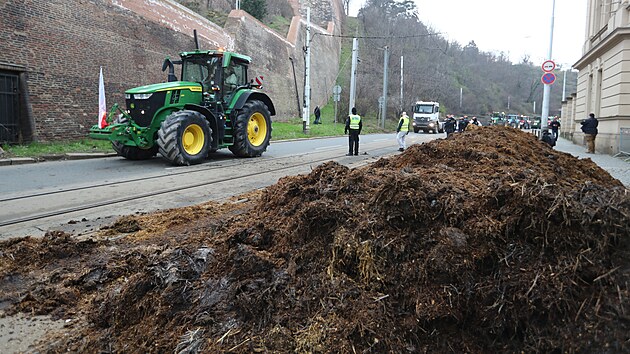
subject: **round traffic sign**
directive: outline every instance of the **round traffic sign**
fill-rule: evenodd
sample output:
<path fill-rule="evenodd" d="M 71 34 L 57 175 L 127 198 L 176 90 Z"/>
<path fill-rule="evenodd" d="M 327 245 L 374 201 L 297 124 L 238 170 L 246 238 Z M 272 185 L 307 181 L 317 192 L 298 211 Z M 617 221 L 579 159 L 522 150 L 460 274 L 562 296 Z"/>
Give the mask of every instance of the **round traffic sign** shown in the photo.
<path fill-rule="evenodd" d="M 556 75 L 550 72 L 546 72 L 548 73 L 543 74 L 541 78 L 542 83 L 548 85 L 550 85 L 554 83 L 556 79 Z"/>
<path fill-rule="evenodd" d="M 554 61 L 552 60 L 546 60 L 542 65 L 542 70 L 545 72 L 551 72 L 554 70 L 555 70 L 556 65 Z"/>

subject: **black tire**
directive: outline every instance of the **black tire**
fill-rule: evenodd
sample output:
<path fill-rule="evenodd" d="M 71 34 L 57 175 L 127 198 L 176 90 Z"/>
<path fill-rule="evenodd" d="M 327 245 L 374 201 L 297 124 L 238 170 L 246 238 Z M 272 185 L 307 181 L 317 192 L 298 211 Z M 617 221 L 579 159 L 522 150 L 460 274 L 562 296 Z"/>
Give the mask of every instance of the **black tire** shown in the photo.
<path fill-rule="evenodd" d="M 201 163 L 205 160 L 211 147 L 212 137 L 212 131 L 206 119 L 201 113 L 193 111 L 184 110 L 171 113 L 162 123 L 158 133 L 158 141 L 159 151 L 163 158 L 164 158 L 174 165 L 189 165 Z"/>
<path fill-rule="evenodd" d="M 157 154 L 158 150 L 157 144 L 154 144 L 152 148 L 147 149 L 143 149 L 135 146 L 127 146 L 122 143 L 118 141 L 112 141 L 112 147 L 118 155 L 130 160 L 144 160 L 149 159 L 153 157 Z M 122 124 L 127 122 L 127 119 L 121 115 L 114 120 L 114 124 Z"/>
<path fill-rule="evenodd" d="M 260 156 L 268 147 L 271 137 L 271 130 L 272 132 L 270 113 L 268 108 L 262 101 L 256 100 L 251 100 L 244 104 L 243 108 L 238 114 L 233 124 L 233 132 L 234 144 L 228 148 L 235 155 L 241 157 L 253 157 Z"/>
<path fill-rule="evenodd" d="M 112 146 L 114 150 L 118 155 L 130 160 L 145 160 L 149 159 L 153 157 L 157 154 L 158 150 L 158 146 L 156 145 L 149 149 L 143 149 L 133 146 L 127 146 L 117 141 L 113 141 Z"/>
<path fill-rule="evenodd" d="M 421 129 L 415 128 L 414 129 L 414 133 L 418 133 L 420 130 Z"/>

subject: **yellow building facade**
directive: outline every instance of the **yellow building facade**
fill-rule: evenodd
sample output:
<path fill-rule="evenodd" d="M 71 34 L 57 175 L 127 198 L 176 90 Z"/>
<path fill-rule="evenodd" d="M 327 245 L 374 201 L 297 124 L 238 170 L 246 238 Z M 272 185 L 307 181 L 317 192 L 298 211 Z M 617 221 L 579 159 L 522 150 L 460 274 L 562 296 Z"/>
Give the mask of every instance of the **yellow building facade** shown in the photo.
<path fill-rule="evenodd" d="M 584 138 L 580 128 L 580 122 L 587 118 L 593 112 L 599 121 L 599 131 L 596 141 L 596 153 L 615 154 L 621 152 L 630 152 L 630 135 L 620 135 L 630 133 L 630 0 L 613 1 L 609 0 L 588 0 L 586 34 L 582 50 L 582 57 L 572 66 L 579 71 L 576 91 L 563 102 L 561 134 L 575 143 L 583 144 Z"/>

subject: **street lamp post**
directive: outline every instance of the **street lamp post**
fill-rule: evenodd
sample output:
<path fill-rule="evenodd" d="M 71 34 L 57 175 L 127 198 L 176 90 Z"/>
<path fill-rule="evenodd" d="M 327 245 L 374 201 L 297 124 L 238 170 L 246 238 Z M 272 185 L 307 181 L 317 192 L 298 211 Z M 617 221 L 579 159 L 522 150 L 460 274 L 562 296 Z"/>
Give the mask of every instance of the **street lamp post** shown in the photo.
<path fill-rule="evenodd" d="M 540 137 L 542 140 L 543 134 L 541 134 L 548 129 L 547 122 L 549 114 L 550 84 L 544 84 L 543 97 L 542 111 L 541 116 L 541 132 Z M 552 5 L 551 29 L 550 32 L 550 39 L 548 55 L 548 60 L 552 60 L 553 36 L 554 27 L 555 5 L 555 0 L 553 0 Z"/>

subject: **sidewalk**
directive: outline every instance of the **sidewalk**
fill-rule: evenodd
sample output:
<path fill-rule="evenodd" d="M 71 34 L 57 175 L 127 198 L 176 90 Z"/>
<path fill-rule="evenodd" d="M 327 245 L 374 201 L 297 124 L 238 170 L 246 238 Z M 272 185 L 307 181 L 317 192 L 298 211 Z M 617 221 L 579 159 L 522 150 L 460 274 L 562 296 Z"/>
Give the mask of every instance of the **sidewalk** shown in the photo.
<path fill-rule="evenodd" d="M 591 154 L 586 153 L 586 146 L 581 146 L 561 137 L 559 137 L 554 148 L 555 150 L 565 152 L 581 159 L 585 158 L 589 158 L 600 167 L 608 172 L 610 175 L 619 180 L 628 188 L 630 188 L 630 162 L 626 162 L 623 158 L 615 158 L 610 155 L 597 153 Z"/>

